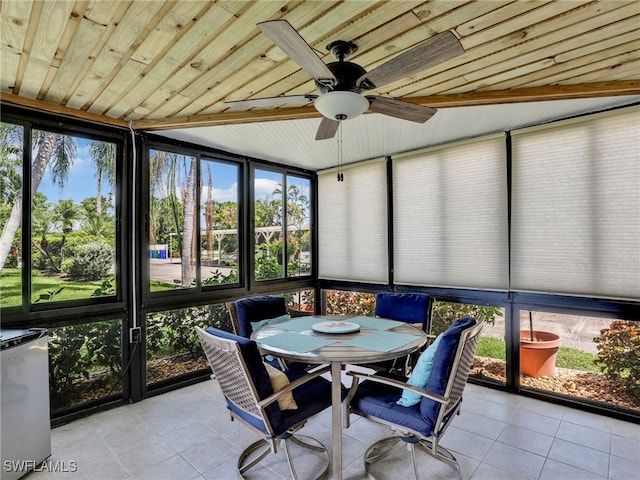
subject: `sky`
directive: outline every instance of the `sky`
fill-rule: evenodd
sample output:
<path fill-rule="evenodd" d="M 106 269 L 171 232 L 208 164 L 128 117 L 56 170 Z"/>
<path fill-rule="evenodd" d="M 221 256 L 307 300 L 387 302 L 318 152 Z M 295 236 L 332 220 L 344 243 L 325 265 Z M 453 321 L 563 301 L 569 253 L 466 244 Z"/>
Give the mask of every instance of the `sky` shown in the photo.
<path fill-rule="evenodd" d="M 96 196 L 97 188 L 96 170 L 90 155 L 88 139 L 75 138 L 77 149 L 77 156 L 71 168 L 63 189 L 53 184 L 50 168 L 48 168 L 39 187 L 38 191 L 47 196 L 48 202 L 55 204 L 62 199 L 73 199 L 75 203 L 79 203 L 86 198 Z M 220 202 L 237 200 L 238 181 L 238 167 L 229 163 L 213 162 L 212 175 L 214 194 L 214 200 Z M 254 185 L 256 198 L 271 199 L 273 192 L 282 181 L 282 174 L 263 170 L 256 170 L 256 179 Z M 303 186 L 303 192 L 309 199 L 309 182 L 295 177 L 289 177 L 289 182 Z M 102 188 L 103 196 L 107 197 L 109 192 L 113 192 L 114 188 L 103 177 Z M 201 192 L 201 198 L 206 198 L 207 175 L 206 170 L 203 182 L 205 186 Z"/>

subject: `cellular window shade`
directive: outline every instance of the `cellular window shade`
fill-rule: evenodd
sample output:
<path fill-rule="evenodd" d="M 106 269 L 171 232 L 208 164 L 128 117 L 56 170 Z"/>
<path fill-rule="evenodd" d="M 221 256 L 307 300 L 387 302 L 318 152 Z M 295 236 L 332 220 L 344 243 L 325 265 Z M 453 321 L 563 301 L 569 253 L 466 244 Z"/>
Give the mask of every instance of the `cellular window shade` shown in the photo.
<path fill-rule="evenodd" d="M 505 138 L 501 135 L 414 153 L 393 159 L 394 257 L 394 282 L 401 284 L 427 285 L 487 289 L 508 289 L 508 225 Z"/>
<path fill-rule="evenodd" d="M 377 160 L 343 168 L 344 182 L 337 182 L 335 170 L 320 172 L 318 176 L 318 199 L 319 277 L 325 279 L 382 283 L 388 283 L 387 199 L 386 164 L 385 160 Z"/>
<path fill-rule="evenodd" d="M 525 130 L 513 135 L 512 257 L 512 288 L 518 290 L 638 299 L 640 295 L 640 109 L 634 108 L 621 113 L 602 115 L 586 120 L 555 124 L 550 128 Z"/>

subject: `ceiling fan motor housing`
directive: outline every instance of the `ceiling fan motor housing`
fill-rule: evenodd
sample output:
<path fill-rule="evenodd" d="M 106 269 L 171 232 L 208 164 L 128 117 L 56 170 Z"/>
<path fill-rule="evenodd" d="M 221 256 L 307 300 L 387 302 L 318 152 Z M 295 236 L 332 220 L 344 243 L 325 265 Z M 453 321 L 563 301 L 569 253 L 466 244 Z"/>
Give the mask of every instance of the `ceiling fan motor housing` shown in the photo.
<path fill-rule="evenodd" d="M 362 75 L 366 73 L 365 69 L 359 65 L 351 62 L 343 61 L 328 63 L 327 66 L 334 75 L 337 81 L 334 85 L 328 86 L 316 81 L 317 90 L 322 94 L 332 91 L 350 91 L 359 93 L 363 90 L 357 86 L 357 81 Z"/>

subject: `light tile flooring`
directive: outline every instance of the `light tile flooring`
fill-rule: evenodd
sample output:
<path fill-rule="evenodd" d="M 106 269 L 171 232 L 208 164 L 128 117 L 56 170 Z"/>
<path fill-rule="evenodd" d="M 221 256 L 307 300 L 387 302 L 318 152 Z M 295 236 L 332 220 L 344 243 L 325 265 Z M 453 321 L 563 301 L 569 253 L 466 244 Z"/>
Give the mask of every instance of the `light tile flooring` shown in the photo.
<path fill-rule="evenodd" d="M 43 480 L 59 478 L 97 480 L 130 479 L 222 480 L 235 478 L 235 463 L 240 452 L 258 437 L 240 422 L 230 422 L 217 382 L 212 380 L 144 400 L 138 403 L 95 414 L 52 430 L 52 456 L 49 464 L 75 472 L 31 472 L 26 480 Z M 466 388 L 462 411 L 442 440 L 442 445 L 453 450 L 460 463 L 464 480 L 487 480 L 598 480 L 603 479 L 640 480 L 640 425 L 625 422 L 470 384 Z M 343 432 L 344 479 L 365 479 L 362 457 L 367 445 L 391 432 L 387 428 L 354 416 L 351 427 Z M 331 410 L 326 410 L 311 421 L 300 433 L 319 439 L 329 448 L 331 443 Z M 425 455 L 420 460 L 422 478 L 452 479 L 457 477 L 451 468 Z M 410 478 L 407 461 L 390 459 L 387 466 L 377 471 L 386 479 Z M 288 470 L 269 462 L 255 477 L 269 479 L 288 478 Z"/>

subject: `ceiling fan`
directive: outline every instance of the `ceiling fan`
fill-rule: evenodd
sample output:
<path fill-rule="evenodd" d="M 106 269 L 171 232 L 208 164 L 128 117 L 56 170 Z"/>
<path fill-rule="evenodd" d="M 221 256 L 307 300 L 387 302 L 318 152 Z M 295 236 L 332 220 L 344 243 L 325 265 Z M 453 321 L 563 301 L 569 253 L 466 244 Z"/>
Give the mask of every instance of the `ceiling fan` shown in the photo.
<path fill-rule="evenodd" d="M 325 64 L 313 49 L 286 19 L 259 22 L 256 26 L 291 58 L 314 78 L 318 94 L 295 95 L 249 99 L 225 102 L 228 106 L 248 108 L 267 106 L 277 106 L 290 102 L 313 101 L 315 108 L 324 116 L 316 135 L 316 140 L 334 138 L 341 121 L 355 118 L 367 110 L 423 124 L 436 113 L 436 109 L 388 97 L 376 95 L 362 95 L 363 91 L 374 89 L 420 72 L 464 53 L 463 47 L 453 32 L 447 31 L 437 35 L 406 51 L 367 72 L 362 66 L 346 60 L 359 48 L 353 42 L 339 40 L 331 43 L 326 47 L 337 61 Z"/>

